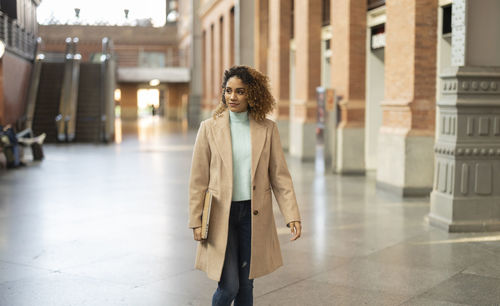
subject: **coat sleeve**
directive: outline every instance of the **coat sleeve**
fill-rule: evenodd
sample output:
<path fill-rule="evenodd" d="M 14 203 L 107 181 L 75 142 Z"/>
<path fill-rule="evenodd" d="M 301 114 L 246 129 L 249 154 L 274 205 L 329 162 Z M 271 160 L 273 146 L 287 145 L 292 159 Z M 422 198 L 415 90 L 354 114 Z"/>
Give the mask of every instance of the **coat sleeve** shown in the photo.
<path fill-rule="evenodd" d="M 189 186 L 189 219 L 188 224 L 189 228 L 201 227 L 201 219 L 203 208 L 203 204 L 205 193 L 208 187 L 210 172 L 209 173 L 211 154 L 208 142 L 205 123 L 202 122 L 198 131 L 194 147 L 191 168 Z"/>
<path fill-rule="evenodd" d="M 279 133 L 276 124 L 274 122 L 273 127 L 271 140 L 269 170 L 270 180 L 274 194 L 278 203 L 280 210 L 284 217 L 287 225 L 293 221 L 300 221 L 301 219 L 294 189 L 291 177 L 287 166 L 285 157 L 281 145 Z"/>

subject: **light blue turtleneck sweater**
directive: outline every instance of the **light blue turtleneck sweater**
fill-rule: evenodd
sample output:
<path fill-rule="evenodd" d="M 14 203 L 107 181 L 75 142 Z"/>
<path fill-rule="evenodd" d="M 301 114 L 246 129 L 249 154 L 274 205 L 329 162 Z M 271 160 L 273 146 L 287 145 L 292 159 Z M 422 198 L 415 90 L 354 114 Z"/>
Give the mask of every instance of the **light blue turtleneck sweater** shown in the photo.
<path fill-rule="evenodd" d="M 244 112 L 238 113 L 229 111 L 230 117 L 230 125 L 232 145 L 233 175 L 233 184 L 232 201 L 242 201 L 251 199 L 251 147 L 250 130 L 248 112 Z"/>

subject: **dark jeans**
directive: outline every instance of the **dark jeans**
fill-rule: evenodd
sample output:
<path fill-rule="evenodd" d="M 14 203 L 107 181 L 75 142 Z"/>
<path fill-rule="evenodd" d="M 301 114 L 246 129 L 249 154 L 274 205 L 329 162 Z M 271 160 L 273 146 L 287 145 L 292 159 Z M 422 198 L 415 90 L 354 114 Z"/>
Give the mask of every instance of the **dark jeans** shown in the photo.
<path fill-rule="evenodd" d="M 245 201 L 232 202 L 230 212 L 228 235 L 228 239 L 223 269 L 220 281 L 218 287 L 213 296 L 212 303 L 213 306 L 229 306 L 234 299 L 234 306 L 253 305 L 253 279 L 249 279 L 249 274 L 251 251 L 251 200 Z"/>

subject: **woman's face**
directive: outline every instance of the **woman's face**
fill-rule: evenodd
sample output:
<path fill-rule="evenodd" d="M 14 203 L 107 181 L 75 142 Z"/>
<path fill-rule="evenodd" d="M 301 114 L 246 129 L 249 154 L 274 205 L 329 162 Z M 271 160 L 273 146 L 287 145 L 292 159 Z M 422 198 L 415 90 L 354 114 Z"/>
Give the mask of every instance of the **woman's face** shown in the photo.
<path fill-rule="evenodd" d="M 240 78 L 233 76 L 227 82 L 224 93 L 226 103 L 232 112 L 243 112 L 247 111 L 248 106 L 247 97 L 247 85 L 242 82 Z"/>

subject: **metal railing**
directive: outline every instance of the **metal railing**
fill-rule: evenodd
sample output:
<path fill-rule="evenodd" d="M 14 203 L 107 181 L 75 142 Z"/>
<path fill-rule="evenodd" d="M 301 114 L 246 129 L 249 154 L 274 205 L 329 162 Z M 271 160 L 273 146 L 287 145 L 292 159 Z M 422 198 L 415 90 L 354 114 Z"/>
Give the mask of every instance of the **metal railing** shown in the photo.
<path fill-rule="evenodd" d="M 65 68 L 61 92 L 59 107 L 59 113 L 55 119 L 57 130 L 57 137 L 59 141 L 64 141 L 69 142 L 74 140 L 75 136 L 78 96 L 79 76 L 81 56 L 77 51 L 77 47 L 79 40 L 77 37 L 72 38 L 68 37 L 66 40 L 65 63 Z"/>
<path fill-rule="evenodd" d="M 18 24 L 16 20 L 9 17 L 1 11 L 0 13 L 0 39 L 6 44 L 6 49 L 20 56 L 29 60 L 33 60 L 35 55 L 36 43 L 36 36 L 32 33 L 27 31 Z"/>
<path fill-rule="evenodd" d="M 112 141 L 112 137 L 114 137 L 114 91 L 116 87 L 116 60 L 114 54 L 114 45 L 112 40 L 105 36 L 102 40 L 101 70 L 101 106 L 100 135 L 100 140 L 104 142 Z"/>

